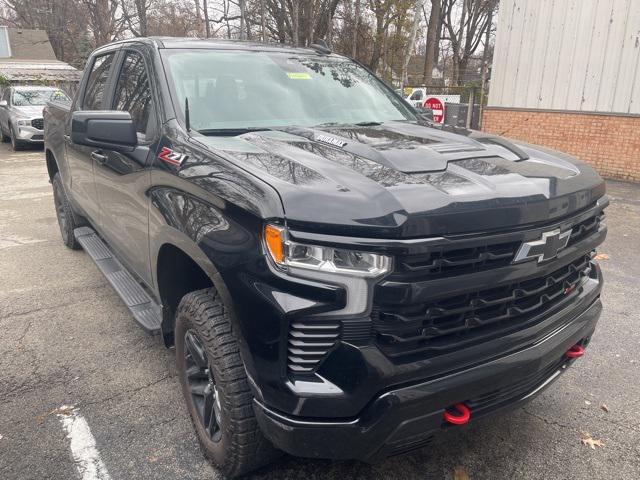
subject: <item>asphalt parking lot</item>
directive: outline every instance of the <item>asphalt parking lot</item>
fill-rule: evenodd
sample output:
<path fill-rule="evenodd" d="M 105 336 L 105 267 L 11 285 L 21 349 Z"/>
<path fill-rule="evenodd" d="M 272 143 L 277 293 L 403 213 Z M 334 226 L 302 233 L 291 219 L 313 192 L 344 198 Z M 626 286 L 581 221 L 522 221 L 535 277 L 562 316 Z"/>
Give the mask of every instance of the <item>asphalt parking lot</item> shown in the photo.
<path fill-rule="evenodd" d="M 4 143 L 0 147 L 0 479 L 82 479 L 75 450 L 64 421 L 70 405 L 85 421 L 95 441 L 95 450 L 102 462 L 95 468 L 106 471 L 111 479 L 203 479 L 222 478 L 201 454 L 180 394 L 173 354 L 137 326 L 128 311 L 85 253 L 67 250 L 61 242 L 42 150 L 13 153 Z M 603 316 L 587 354 L 551 387 L 524 408 L 496 418 L 480 420 L 468 428 L 450 434 L 428 449 L 371 466 L 355 462 L 313 461 L 288 457 L 252 476 L 259 479 L 343 479 L 347 478 L 426 479 L 514 479 L 640 479 L 640 186 L 611 182 L 608 189 L 613 201 L 606 214 L 610 235 L 600 251 L 610 257 L 601 261 L 606 278 Z M 581 443 L 582 431 L 605 444 L 594 450 Z"/>

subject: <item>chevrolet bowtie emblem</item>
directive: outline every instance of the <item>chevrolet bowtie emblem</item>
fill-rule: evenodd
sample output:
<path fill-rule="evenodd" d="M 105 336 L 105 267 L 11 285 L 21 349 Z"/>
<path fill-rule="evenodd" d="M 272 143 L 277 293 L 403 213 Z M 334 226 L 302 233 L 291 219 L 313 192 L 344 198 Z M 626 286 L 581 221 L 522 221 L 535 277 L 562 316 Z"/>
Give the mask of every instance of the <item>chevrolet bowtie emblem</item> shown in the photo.
<path fill-rule="evenodd" d="M 561 233 L 560 228 L 549 232 L 544 232 L 541 239 L 536 241 L 524 242 L 519 249 L 513 261 L 514 263 L 525 260 L 536 258 L 539 263 L 549 260 L 557 256 L 558 252 L 567 246 L 570 236 L 571 230 L 566 231 Z"/>

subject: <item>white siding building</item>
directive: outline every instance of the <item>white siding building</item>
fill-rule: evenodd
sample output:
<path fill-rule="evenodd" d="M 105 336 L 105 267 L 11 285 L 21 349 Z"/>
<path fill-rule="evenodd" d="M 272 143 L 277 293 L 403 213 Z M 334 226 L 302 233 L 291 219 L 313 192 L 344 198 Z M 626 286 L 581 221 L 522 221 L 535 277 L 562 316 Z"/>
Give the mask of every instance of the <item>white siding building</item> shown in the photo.
<path fill-rule="evenodd" d="M 488 104 L 483 124 L 486 129 L 566 151 L 595 163 L 602 173 L 608 176 L 640 181 L 640 0 L 501 0 L 500 6 Z M 623 133 L 617 141 L 623 144 L 619 147 L 600 152 L 594 149 L 594 142 L 602 141 L 602 137 L 618 131 Z"/>

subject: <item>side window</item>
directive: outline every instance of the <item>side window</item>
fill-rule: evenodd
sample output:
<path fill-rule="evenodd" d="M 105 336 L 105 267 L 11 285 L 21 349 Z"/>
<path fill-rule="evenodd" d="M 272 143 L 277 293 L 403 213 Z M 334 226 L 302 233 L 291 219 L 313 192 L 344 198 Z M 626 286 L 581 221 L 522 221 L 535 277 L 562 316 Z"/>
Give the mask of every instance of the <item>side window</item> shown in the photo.
<path fill-rule="evenodd" d="M 410 100 L 421 100 L 422 98 L 422 91 L 420 90 L 414 91 L 410 98 Z"/>
<path fill-rule="evenodd" d="M 102 103 L 110 68 L 114 57 L 114 53 L 110 53 L 95 58 L 89 77 L 86 88 L 82 105 L 84 110 L 100 110 L 104 107 Z"/>
<path fill-rule="evenodd" d="M 129 112 L 136 127 L 138 134 L 144 139 L 150 127 L 152 127 L 153 118 L 150 114 L 152 107 L 152 96 L 150 88 L 149 80 L 142 56 L 136 52 L 128 52 L 125 57 L 115 89 L 114 108 L 117 110 Z"/>

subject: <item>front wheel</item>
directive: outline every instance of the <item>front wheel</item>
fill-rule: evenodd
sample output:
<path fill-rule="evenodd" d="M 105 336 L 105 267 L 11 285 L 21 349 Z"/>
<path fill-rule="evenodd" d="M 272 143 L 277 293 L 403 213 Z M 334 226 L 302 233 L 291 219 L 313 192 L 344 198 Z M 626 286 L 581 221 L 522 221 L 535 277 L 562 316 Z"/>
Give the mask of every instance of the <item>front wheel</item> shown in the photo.
<path fill-rule="evenodd" d="M 234 477 L 247 473 L 269 463 L 280 455 L 262 434 L 256 420 L 252 405 L 253 399 L 238 346 L 226 308 L 214 288 L 188 293 L 183 297 L 177 310 L 175 330 L 176 359 L 183 392 L 198 439 L 205 453 L 227 476 Z"/>
<path fill-rule="evenodd" d="M 9 135 L 5 134 L 4 128 L 0 127 L 0 129 L 1 139 L 2 143 L 6 143 L 10 141 L 11 139 Z"/>
<path fill-rule="evenodd" d="M 9 134 L 12 149 L 13 151 L 17 151 L 22 150 L 23 146 L 22 142 L 16 138 L 15 133 L 12 127 L 10 127 L 10 136 Z"/>

